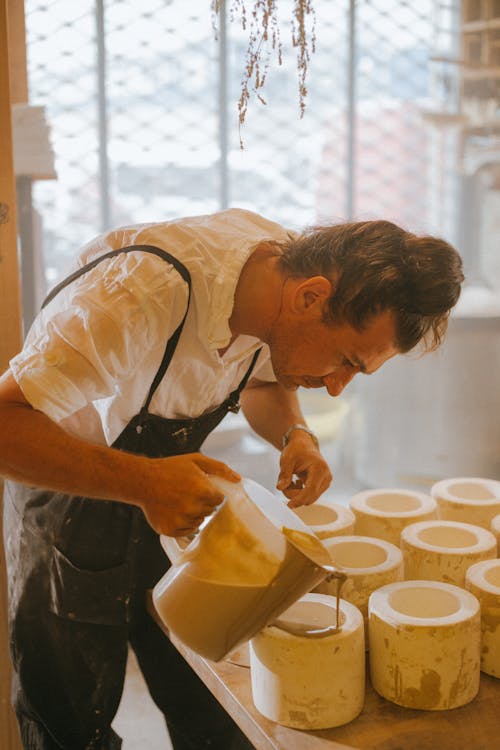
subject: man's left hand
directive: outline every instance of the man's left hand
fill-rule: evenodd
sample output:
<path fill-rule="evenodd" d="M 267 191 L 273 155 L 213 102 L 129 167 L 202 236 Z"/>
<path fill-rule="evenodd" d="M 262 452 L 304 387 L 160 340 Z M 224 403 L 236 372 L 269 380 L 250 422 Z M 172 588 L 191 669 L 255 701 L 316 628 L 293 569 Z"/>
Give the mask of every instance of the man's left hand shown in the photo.
<path fill-rule="evenodd" d="M 277 489 L 281 490 L 289 500 L 288 506 L 292 508 L 311 504 L 328 489 L 332 480 L 332 475 L 326 462 L 311 438 L 305 431 L 295 430 L 288 443 L 282 451 L 280 458 L 280 472 L 277 484 Z"/>

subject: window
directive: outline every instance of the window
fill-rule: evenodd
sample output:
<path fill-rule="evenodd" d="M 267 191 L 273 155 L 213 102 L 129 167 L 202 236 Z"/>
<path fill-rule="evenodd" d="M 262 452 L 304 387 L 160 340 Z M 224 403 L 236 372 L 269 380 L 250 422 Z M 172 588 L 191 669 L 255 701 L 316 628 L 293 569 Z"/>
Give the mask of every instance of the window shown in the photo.
<path fill-rule="evenodd" d="M 412 228 L 435 231 L 456 241 L 456 138 L 452 130 L 439 130 L 425 117 L 427 111 L 451 105 L 456 68 L 440 76 L 431 57 L 451 53 L 458 39 L 453 6 L 434 0 L 415 3 L 396 0 L 316 0 L 316 51 L 310 58 L 305 116 L 300 120 L 295 52 L 289 42 L 290 2 L 280 2 L 283 66 L 272 57 L 265 91 L 266 107 L 253 98 L 241 133 L 246 149 L 240 150 L 237 107 L 247 39 L 237 19 L 230 20 L 226 10 L 216 39 L 209 0 L 187 3 L 182 0 L 84 0 L 78 2 L 26 0 L 29 67 L 30 101 L 47 105 L 59 180 L 35 185 L 34 203 L 42 215 L 47 276 L 50 283 L 83 243 L 110 226 L 213 211 L 231 204 L 254 209 L 295 228 L 316 222 L 383 216 Z"/>

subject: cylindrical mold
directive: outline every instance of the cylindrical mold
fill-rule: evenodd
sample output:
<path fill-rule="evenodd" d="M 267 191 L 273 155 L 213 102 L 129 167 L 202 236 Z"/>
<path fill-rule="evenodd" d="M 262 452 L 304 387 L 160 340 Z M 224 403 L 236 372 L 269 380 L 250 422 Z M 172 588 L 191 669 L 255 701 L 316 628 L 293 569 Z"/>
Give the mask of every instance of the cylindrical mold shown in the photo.
<path fill-rule="evenodd" d="M 363 619 L 359 610 L 345 600 L 340 599 L 340 630 L 335 632 L 336 612 L 336 599 L 327 595 L 307 594 L 290 608 L 272 625 L 265 628 L 250 643 L 250 659 L 253 702 L 262 715 L 282 725 L 304 730 L 323 729 L 345 724 L 357 717 L 363 708 L 365 688 L 365 663 Z"/>
<path fill-rule="evenodd" d="M 495 559 L 476 563 L 469 568 L 466 575 L 466 588 L 479 599 L 481 607 L 481 622 L 482 634 L 481 657 L 481 671 L 500 679 L 500 560 Z"/>
<path fill-rule="evenodd" d="M 352 534 L 354 530 L 355 517 L 352 511 L 348 508 L 337 503 L 321 498 L 313 504 L 299 507 L 294 509 L 295 512 L 304 523 L 311 528 L 318 538 L 323 539 L 327 539 L 335 536 Z"/>
<path fill-rule="evenodd" d="M 461 706 L 473 700 L 479 690 L 480 678 L 480 652 L 481 630 L 479 601 L 470 593 L 454 585 L 431 581 L 404 581 L 386 585 L 371 594 L 369 604 L 370 660 L 371 681 L 375 690 L 386 699 L 406 708 L 429 710 L 445 710 Z"/>
<path fill-rule="evenodd" d="M 489 530 L 493 517 L 500 513 L 500 482 L 492 479 L 472 478 L 465 477 L 441 480 L 432 486 L 431 493 L 438 505 L 438 518 L 474 524 Z"/>
<path fill-rule="evenodd" d="M 356 536 L 345 536 L 333 538 L 324 542 L 334 565 L 341 568 L 343 572 L 347 577 L 342 586 L 341 597 L 356 606 L 362 612 L 365 628 L 365 642 L 368 649 L 368 602 L 370 594 L 375 590 L 386 584 L 403 579 L 403 558 L 401 550 L 391 543 L 374 537 Z M 337 582 L 333 580 L 326 579 L 316 587 L 315 592 L 326 594 L 335 595 Z"/>
<path fill-rule="evenodd" d="M 496 538 L 497 540 L 497 550 L 499 558 L 500 556 L 500 514 L 493 518 L 490 525 L 490 529 Z"/>
<path fill-rule="evenodd" d="M 356 517 L 355 534 L 380 538 L 399 546 L 401 531 L 408 525 L 414 522 L 437 518 L 437 505 L 433 498 L 423 493 L 400 489 L 378 489 L 364 491 L 355 495 L 350 499 L 349 504 Z"/>
<path fill-rule="evenodd" d="M 404 529 L 401 535 L 401 546 L 404 562 L 404 578 L 408 580 L 433 580 L 464 586 L 466 570 L 473 564 L 480 561 L 495 558 L 497 553 L 496 539 L 492 533 L 481 527 L 465 523 L 435 520 L 416 523 Z"/>

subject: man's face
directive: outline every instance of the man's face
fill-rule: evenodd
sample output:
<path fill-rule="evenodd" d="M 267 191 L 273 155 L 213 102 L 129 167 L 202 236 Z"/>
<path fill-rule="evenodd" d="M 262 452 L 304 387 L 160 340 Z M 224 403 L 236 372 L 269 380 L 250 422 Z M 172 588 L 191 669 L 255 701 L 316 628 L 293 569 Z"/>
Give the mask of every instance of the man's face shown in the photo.
<path fill-rule="evenodd" d="M 374 317 L 362 332 L 356 331 L 352 326 L 345 324 L 334 325 L 325 323 L 318 317 L 301 320 L 300 316 L 279 317 L 272 326 L 268 342 L 270 347 L 272 363 L 278 382 L 287 389 L 294 390 L 300 386 L 307 388 L 315 388 L 326 387 L 330 396 L 338 396 L 354 376 L 359 372 L 370 374 L 374 372 L 389 359 L 399 353 L 395 343 L 395 326 L 392 312 L 383 312 Z"/>

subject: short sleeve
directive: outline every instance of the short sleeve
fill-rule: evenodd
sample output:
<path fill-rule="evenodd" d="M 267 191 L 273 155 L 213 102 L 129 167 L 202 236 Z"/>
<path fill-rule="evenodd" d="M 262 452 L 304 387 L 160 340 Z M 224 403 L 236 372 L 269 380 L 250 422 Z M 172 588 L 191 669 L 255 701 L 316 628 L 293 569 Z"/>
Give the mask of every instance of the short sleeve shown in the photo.
<path fill-rule="evenodd" d="M 10 366 L 14 376 L 25 396 L 34 408 L 39 409 L 58 422 L 93 402 L 110 396 L 146 362 L 159 363 L 167 341 L 182 320 L 188 301 L 188 285 L 170 264 L 154 255 L 137 251 L 106 259 L 63 289 L 37 317 L 28 335 L 22 352 L 11 360 Z M 146 393 L 150 382 L 145 377 L 144 388 Z"/>

